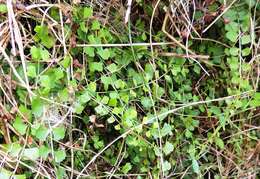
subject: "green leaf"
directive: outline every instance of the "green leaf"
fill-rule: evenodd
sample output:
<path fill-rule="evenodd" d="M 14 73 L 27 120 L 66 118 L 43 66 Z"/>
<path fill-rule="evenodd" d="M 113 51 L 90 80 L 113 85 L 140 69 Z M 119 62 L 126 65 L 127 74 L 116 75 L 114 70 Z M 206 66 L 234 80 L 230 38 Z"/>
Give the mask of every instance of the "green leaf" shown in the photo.
<path fill-rule="evenodd" d="M 219 117 L 220 125 L 224 130 L 225 128 L 225 126 L 227 119 L 224 115 L 220 115 Z"/>
<path fill-rule="evenodd" d="M 185 137 L 188 138 L 192 138 L 193 133 L 188 129 L 186 129 L 185 132 Z"/>
<path fill-rule="evenodd" d="M 32 101 L 32 112 L 35 116 L 36 118 L 41 116 L 43 112 L 43 108 L 44 108 L 43 104 L 40 98 L 36 97 L 38 98 L 34 98 Z"/>
<path fill-rule="evenodd" d="M 251 38 L 250 35 L 246 35 L 242 37 L 241 40 L 241 44 L 243 45 L 247 44 L 251 42 Z"/>
<path fill-rule="evenodd" d="M 64 90 L 59 91 L 58 95 L 61 101 L 64 102 L 69 101 L 69 92 L 67 88 L 62 89 Z"/>
<path fill-rule="evenodd" d="M 246 4 L 250 7 L 248 8 L 253 8 L 256 4 L 256 0 L 245 0 Z"/>
<path fill-rule="evenodd" d="M 96 107 L 95 108 L 96 113 L 102 116 L 103 116 L 109 113 L 108 109 L 107 108 L 106 109 L 104 105 L 101 104 Z"/>
<path fill-rule="evenodd" d="M 38 61 L 42 59 L 42 60 L 46 61 L 50 59 L 50 55 L 48 51 L 45 49 L 39 48 L 41 47 L 32 46 L 30 50 L 31 55 L 33 60 L 36 61 Z"/>
<path fill-rule="evenodd" d="M 37 41 L 41 41 L 42 44 L 49 49 L 49 48 L 53 47 L 55 43 L 55 39 L 51 36 L 47 33 L 49 33 L 48 31 L 48 27 L 45 25 L 37 25 L 34 30 L 36 32 L 35 39 Z"/>
<path fill-rule="evenodd" d="M 216 106 L 212 106 L 209 110 L 211 112 L 216 115 L 222 114 L 221 109 L 220 108 Z"/>
<path fill-rule="evenodd" d="M 58 163 L 62 162 L 66 157 L 66 152 L 63 150 L 57 150 L 59 151 L 55 151 L 54 154 L 55 162 Z"/>
<path fill-rule="evenodd" d="M 41 59 L 41 52 L 40 48 L 35 47 L 37 46 L 32 46 L 30 50 L 31 55 L 33 60 L 38 61 Z"/>
<path fill-rule="evenodd" d="M 243 71 L 245 72 L 249 72 L 250 71 L 252 66 L 248 63 L 243 63 L 242 68 Z"/>
<path fill-rule="evenodd" d="M 73 111 L 77 114 L 81 114 L 82 112 L 85 108 L 83 105 L 77 102 L 74 104 L 74 108 Z"/>
<path fill-rule="evenodd" d="M 138 146 L 139 144 L 139 140 L 135 137 L 131 136 L 127 136 L 126 141 L 126 143 L 130 146 Z"/>
<path fill-rule="evenodd" d="M 167 116 L 168 109 L 166 108 L 161 108 L 161 109 L 158 114 L 158 117 L 160 121 L 163 121 Z"/>
<path fill-rule="evenodd" d="M 111 92 L 110 94 L 109 92 L 109 97 L 113 99 L 115 99 L 119 97 L 119 94 L 116 92 Z"/>
<path fill-rule="evenodd" d="M 161 157 L 162 155 L 162 153 L 159 147 L 155 146 L 153 149 L 156 156 Z"/>
<path fill-rule="evenodd" d="M 109 97 L 105 96 L 104 96 L 100 102 L 103 104 L 108 104 L 109 100 Z"/>
<path fill-rule="evenodd" d="M 114 126 L 115 130 L 120 130 L 121 128 L 120 124 L 118 124 Z"/>
<path fill-rule="evenodd" d="M 49 50 L 43 49 L 42 48 L 40 52 L 41 54 L 41 59 L 45 61 L 49 60 L 50 59 L 50 55 L 48 51 Z"/>
<path fill-rule="evenodd" d="M 93 57 L 95 56 L 95 51 L 93 47 L 85 47 L 83 48 L 84 54 L 85 52 L 88 56 Z"/>
<path fill-rule="evenodd" d="M 41 147 L 40 145 L 39 152 L 39 156 L 43 158 L 44 159 L 45 159 L 49 156 L 48 155 L 51 151 L 52 150 L 44 145 L 42 145 Z"/>
<path fill-rule="evenodd" d="M 26 179 L 26 175 L 24 174 L 20 175 L 22 174 L 17 175 L 13 175 L 13 173 L 7 170 L 2 167 L 1 166 L 0 173 L 0 178 L 3 179 Z"/>
<path fill-rule="evenodd" d="M 10 156 L 14 157 L 18 157 L 18 156 L 20 153 L 22 149 L 23 148 L 19 145 L 21 144 L 15 143 L 11 143 L 13 144 L 8 144 L 7 147 L 7 151 Z"/>
<path fill-rule="evenodd" d="M 49 16 L 50 15 L 54 20 L 59 21 L 60 21 L 60 17 L 59 10 L 57 7 L 54 7 L 50 8 Z"/>
<path fill-rule="evenodd" d="M 250 100 L 250 104 L 249 102 L 250 106 L 255 107 L 259 107 L 260 105 L 260 101 L 258 100 L 252 100 L 251 102 Z"/>
<path fill-rule="evenodd" d="M 22 135 L 24 135 L 26 133 L 27 125 L 26 126 L 20 117 L 16 117 L 15 122 L 14 120 L 13 127 Z"/>
<path fill-rule="evenodd" d="M 40 76 L 40 85 L 43 87 L 50 89 L 51 87 L 51 78 L 47 75 L 44 75 Z"/>
<path fill-rule="evenodd" d="M 85 18 L 85 19 L 93 16 L 93 9 L 90 7 L 84 7 L 83 12 L 83 18 Z"/>
<path fill-rule="evenodd" d="M 125 174 L 127 174 L 132 168 L 131 162 L 130 164 L 129 162 L 125 164 L 122 168 L 122 172 Z"/>
<path fill-rule="evenodd" d="M 27 109 L 28 108 L 23 105 L 20 105 L 19 108 L 19 110 L 23 116 L 18 115 L 22 118 L 23 117 L 27 118 L 26 119 L 26 120 L 31 121 L 32 117 L 32 113 L 31 110 Z"/>
<path fill-rule="evenodd" d="M 135 108 L 130 108 L 126 110 L 123 116 L 124 119 L 133 119 L 137 118 L 137 112 Z"/>
<path fill-rule="evenodd" d="M 89 43 L 92 44 L 100 44 L 101 42 L 101 40 L 99 36 L 97 37 L 96 37 L 92 34 L 88 36 Z"/>
<path fill-rule="evenodd" d="M 154 85 L 153 86 L 152 91 L 154 96 L 157 98 L 161 98 L 164 94 L 165 92 L 164 88 L 160 87 L 160 86 L 156 84 Z"/>
<path fill-rule="evenodd" d="M 91 92 L 96 92 L 97 84 L 94 82 L 90 82 L 87 87 L 87 89 Z"/>
<path fill-rule="evenodd" d="M 197 160 L 193 159 L 192 162 L 192 168 L 195 173 L 199 174 L 200 172 L 200 168 L 198 163 Z"/>
<path fill-rule="evenodd" d="M 152 100 L 148 97 L 142 97 L 141 100 L 141 104 L 142 104 L 144 108 L 148 109 L 152 107 L 153 105 L 153 104 Z"/>
<path fill-rule="evenodd" d="M 60 63 L 64 68 L 68 68 L 70 66 L 71 62 L 71 57 L 69 56 L 65 56 L 64 58 Z"/>
<path fill-rule="evenodd" d="M 163 146 L 163 150 L 165 154 L 166 155 L 170 154 L 173 150 L 174 148 L 172 143 L 171 145 L 171 143 L 167 141 L 164 147 Z"/>
<path fill-rule="evenodd" d="M 0 173 L 0 178 L 3 179 L 10 179 L 12 174 L 13 173 L 7 170 L 2 167 L 1 166 Z"/>
<path fill-rule="evenodd" d="M 117 89 L 122 88 L 120 89 L 124 89 L 124 88 L 126 85 L 126 83 L 121 79 L 115 81 L 115 86 Z"/>
<path fill-rule="evenodd" d="M 58 140 L 56 141 L 63 139 L 65 136 L 65 132 L 66 130 L 64 126 L 60 126 L 60 127 L 53 128 L 53 132 L 54 140 Z"/>
<path fill-rule="evenodd" d="M 249 102 L 250 106 L 255 107 L 259 107 L 260 105 L 260 92 L 256 92 L 254 95 L 253 99 Z"/>
<path fill-rule="evenodd" d="M 104 142 L 98 138 L 100 137 L 98 136 L 93 136 L 92 139 L 94 143 L 94 146 L 96 149 L 100 149 L 104 147 Z"/>
<path fill-rule="evenodd" d="M 3 167 L 1 167 L 0 172 L 0 178 L 3 179 L 26 179 L 26 175 L 22 174 L 23 175 L 18 174 L 20 175 L 14 175 L 13 172 L 7 170 Z"/>
<path fill-rule="evenodd" d="M 147 80 L 152 80 L 152 79 L 154 75 L 154 69 L 152 65 L 148 63 L 145 65 L 145 75 Z"/>
<path fill-rule="evenodd" d="M 36 138 L 37 138 L 42 141 L 46 140 L 47 137 L 49 133 L 48 128 L 44 127 L 46 126 L 41 125 L 36 131 L 36 135 L 35 133 Z"/>
<path fill-rule="evenodd" d="M 121 100 L 126 103 L 130 102 L 129 101 L 129 94 L 125 93 L 121 93 L 120 96 Z M 111 83 L 112 83 L 112 82 L 111 81 Z"/>
<path fill-rule="evenodd" d="M 109 101 L 108 105 L 112 107 L 118 106 L 117 105 L 117 101 L 118 103 L 117 99 L 113 98 L 112 97 Z"/>
<path fill-rule="evenodd" d="M 29 159 L 33 161 L 37 160 L 39 157 L 39 149 L 35 147 L 33 148 L 24 149 L 23 155 L 24 157 Z"/>
<path fill-rule="evenodd" d="M 236 71 L 239 67 L 239 65 L 238 58 L 236 57 L 230 57 L 232 58 L 228 58 L 227 61 L 231 69 L 232 70 Z"/>
<path fill-rule="evenodd" d="M 195 11 L 194 18 L 197 20 L 201 19 L 203 17 L 203 13 L 200 11 Z"/>
<path fill-rule="evenodd" d="M 235 47 L 231 48 L 230 49 L 230 54 L 233 56 L 238 56 L 239 54 L 239 48 L 233 48 Z"/>
<path fill-rule="evenodd" d="M 141 36 L 142 40 L 145 41 L 147 40 L 147 37 L 145 32 L 143 32 Z"/>
<path fill-rule="evenodd" d="M 102 76 L 101 79 L 101 81 L 104 85 L 104 89 L 107 90 L 108 90 L 109 85 L 113 83 L 111 82 L 113 82 L 111 77 L 109 76 Z"/>
<path fill-rule="evenodd" d="M 242 56 L 244 57 L 250 55 L 251 51 L 252 50 L 248 47 L 242 50 Z"/>
<path fill-rule="evenodd" d="M 100 49 L 96 52 L 100 55 L 101 58 L 105 60 L 109 59 L 110 55 L 110 50 L 106 48 L 107 49 Z"/>
<path fill-rule="evenodd" d="M 100 28 L 100 22 L 98 20 L 94 20 L 92 23 L 92 25 L 91 29 L 94 30 L 99 30 Z"/>
<path fill-rule="evenodd" d="M 8 11 L 6 4 L 0 4 L 0 13 L 7 13 Z"/>
<path fill-rule="evenodd" d="M 172 129 L 171 125 L 170 125 L 166 123 L 165 123 L 162 129 L 161 130 L 161 136 L 163 137 L 167 135 L 171 135 L 172 133 Z"/>
<path fill-rule="evenodd" d="M 30 77 L 35 78 L 37 75 L 36 69 L 35 65 L 28 65 L 27 70 L 27 75 Z"/>
<path fill-rule="evenodd" d="M 102 72 L 103 70 L 103 63 L 99 62 L 91 62 L 89 66 L 90 71 L 92 72 L 99 71 L 97 72 Z"/>
<path fill-rule="evenodd" d="M 54 38 L 50 36 L 47 36 L 41 40 L 42 44 L 49 49 L 49 48 L 53 47 L 55 43 L 55 39 Z"/>
<path fill-rule="evenodd" d="M 260 92 L 256 92 L 254 95 L 254 100 L 260 100 Z"/>
<path fill-rule="evenodd" d="M 63 167 L 59 166 L 57 170 L 56 172 L 55 170 L 56 178 L 58 179 L 62 179 L 66 178 L 66 171 Z"/>
<path fill-rule="evenodd" d="M 24 174 L 20 175 L 14 175 L 14 179 L 26 179 L 26 175 Z"/>
<path fill-rule="evenodd" d="M 233 9 L 230 9 L 223 15 L 226 19 L 227 18 L 231 21 L 235 21 L 237 18 L 237 11 Z"/>
<path fill-rule="evenodd" d="M 165 160 L 162 166 L 162 170 L 165 171 L 169 171 L 171 168 L 171 164 L 166 160 Z"/>
<path fill-rule="evenodd" d="M 114 114 L 118 115 L 122 113 L 123 112 L 123 108 L 121 107 L 115 107 L 112 112 Z"/>
<path fill-rule="evenodd" d="M 110 124 L 115 122 L 115 118 L 112 116 L 106 120 L 108 121 L 106 122 L 110 123 Z"/>
<path fill-rule="evenodd" d="M 215 137 L 215 142 L 217 146 L 221 149 L 224 149 L 225 146 L 223 140 L 217 137 L 216 139 Z"/>
<path fill-rule="evenodd" d="M 39 38 L 46 38 L 44 37 L 48 36 L 48 27 L 45 25 L 37 25 L 34 29 L 34 30 L 37 34 L 35 35 Z"/>
<path fill-rule="evenodd" d="M 226 34 L 226 37 L 232 42 L 236 42 L 237 40 L 238 35 L 237 32 L 232 31 L 228 31 Z"/>
<path fill-rule="evenodd" d="M 61 68 L 57 68 L 54 70 L 55 82 L 63 78 L 64 76 L 63 70 Z M 50 86 L 51 86 L 51 85 L 50 84 Z"/>
<path fill-rule="evenodd" d="M 88 27 L 86 27 L 86 22 L 85 21 L 81 22 L 79 24 L 80 25 L 80 29 L 81 31 L 78 31 L 79 34 L 80 34 L 80 36 L 82 36 L 83 38 L 85 38 L 85 34 L 84 33 L 88 33 Z M 84 32 L 83 34 L 82 32 Z M 83 31 L 81 32 L 81 31 Z"/>
<path fill-rule="evenodd" d="M 137 112 L 135 108 L 130 108 L 124 113 L 123 118 L 123 125 L 126 127 L 132 127 L 134 124 L 134 119 L 138 118 L 137 117 Z"/>
<path fill-rule="evenodd" d="M 107 68 L 111 73 L 113 73 L 117 71 L 118 69 L 116 64 L 114 63 L 110 64 Z"/>
<path fill-rule="evenodd" d="M 79 97 L 79 102 L 82 104 L 84 104 L 91 100 L 91 98 L 88 92 L 87 91 L 85 92 L 81 95 Z"/>

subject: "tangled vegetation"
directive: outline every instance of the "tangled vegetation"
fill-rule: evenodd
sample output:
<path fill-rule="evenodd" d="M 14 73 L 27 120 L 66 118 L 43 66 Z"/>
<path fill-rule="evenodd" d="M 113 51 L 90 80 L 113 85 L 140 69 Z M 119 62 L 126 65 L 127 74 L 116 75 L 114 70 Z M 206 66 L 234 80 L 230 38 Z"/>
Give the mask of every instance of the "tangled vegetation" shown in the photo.
<path fill-rule="evenodd" d="M 260 94 L 259 90 L 260 60 L 260 0 L 125 0 L 110 0 L 82 1 L 78 0 L 40 1 L 25 0 L 17 1 L 8 0 L 4 1 L 0 0 L 0 139 L 0 178 L 78 178 L 134 178 L 138 179 L 153 178 L 260 178 Z"/>

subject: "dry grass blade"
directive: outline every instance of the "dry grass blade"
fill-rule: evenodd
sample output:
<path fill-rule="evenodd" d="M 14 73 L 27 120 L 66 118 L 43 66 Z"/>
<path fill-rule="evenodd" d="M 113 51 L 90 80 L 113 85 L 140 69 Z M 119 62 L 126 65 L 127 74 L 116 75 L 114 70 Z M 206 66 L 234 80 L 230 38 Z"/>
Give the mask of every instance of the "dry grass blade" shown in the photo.
<path fill-rule="evenodd" d="M 28 90 L 30 98 L 32 97 L 31 94 L 31 92 L 29 82 L 27 75 L 27 70 L 26 59 L 25 59 L 23 43 L 20 31 L 17 23 L 15 17 L 12 4 L 12 0 L 7 0 L 8 13 L 9 19 L 9 25 L 11 33 L 11 34 L 14 34 L 14 36 L 12 35 L 12 41 L 15 41 L 18 47 L 19 51 L 19 55 L 22 63 L 24 75 L 25 77 L 25 81 L 26 89 Z M 16 50 L 15 46 L 13 43 L 13 48 L 12 46 L 14 53 Z"/>

